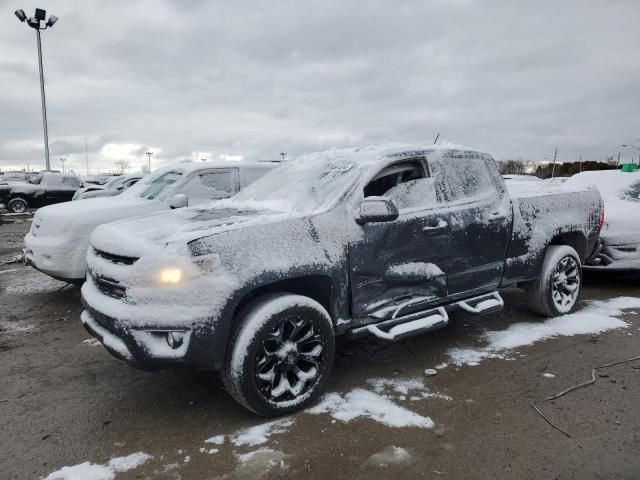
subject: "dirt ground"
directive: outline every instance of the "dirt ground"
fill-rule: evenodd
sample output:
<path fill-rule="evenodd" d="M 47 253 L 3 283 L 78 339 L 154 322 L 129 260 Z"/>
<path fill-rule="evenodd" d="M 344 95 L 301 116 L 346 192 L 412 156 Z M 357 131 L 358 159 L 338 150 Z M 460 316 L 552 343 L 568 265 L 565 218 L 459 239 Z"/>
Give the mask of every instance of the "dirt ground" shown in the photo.
<path fill-rule="evenodd" d="M 419 378 L 433 395 L 417 400 L 396 397 L 394 402 L 420 415 L 431 418 L 436 425 L 430 429 L 413 427 L 393 428 L 364 417 L 345 423 L 327 414 L 312 415 L 305 411 L 292 416 L 293 425 L 258 445 L 208 444 L 204 440 L 216 435 L 227 435 L 266 422 L 233 403 L 215 374 L 186 371 L 140 372 L 111 357 L 100 345 L 94 345 L 78 319 L 81 311 L 79 290 L 18 264 L 0 265 L 0 479 L 37 479 L 66 466 L 86 462 L 105 464 L 109 459 L 141 451 L 154 457 L 142 466 L 116 475 L 116 479 L 315 478 L 544 479 L 640 479 L 640 361 L 605 369 L 595 383 L 539 407 L 544 414 L 572 436 L 568 437 L 551 427 L 529 404 L 589 379 L 592 367 L 640 355 L 640 313 L 627 313 L 622 317 L 630 327 L 599 334 L 559 337 L 517 349 L 509 360 L 488 358 L 476 366 L 448 366 L 427 379 L 424 370 L 449 361 L 447 352 L 454 347 L 480 345 L 485 330 L 502 330 L 516 322 L 538 322 L 545 320 L 527 312 L 520 290 L 505 291 L 505 310 L 479 318 L 453 311 L 448 328 L 391 345 L 370 340 L 340 341 L 329 391 L 343 394 L 357 388 L 370 389 L 368 381 L 373 378 Z M 620 279 L 615 276 L 589 275 L 581 299 L 607 299 L 621 295 L 640 296 L 639 278 Z M 28 222 L 0 224 L 0 262 L 17 254 Z M 392 446 L 404 448 L 409 454 L 402 462 L 387 454 Z"/>

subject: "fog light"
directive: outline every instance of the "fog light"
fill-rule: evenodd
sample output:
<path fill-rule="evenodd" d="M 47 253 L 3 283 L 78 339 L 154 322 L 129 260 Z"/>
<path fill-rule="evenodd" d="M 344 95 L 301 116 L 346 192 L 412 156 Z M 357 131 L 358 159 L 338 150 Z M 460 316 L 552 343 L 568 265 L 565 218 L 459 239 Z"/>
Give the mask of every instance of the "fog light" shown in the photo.
<path fill-rule="evenodd" d="M 167 332 L 166 339 L 169 346 L 173 349 L 178 349 L 182 345 L 184 341 L 186 336 L 186 332 L 181 332 L 173 331 L 171 332 Z"/>

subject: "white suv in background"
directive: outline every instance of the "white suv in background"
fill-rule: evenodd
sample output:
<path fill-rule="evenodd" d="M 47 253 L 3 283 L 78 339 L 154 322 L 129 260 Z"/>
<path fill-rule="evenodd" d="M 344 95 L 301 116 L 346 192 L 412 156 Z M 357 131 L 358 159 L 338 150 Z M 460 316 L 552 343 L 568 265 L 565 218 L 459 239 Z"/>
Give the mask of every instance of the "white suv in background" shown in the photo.
<path fill-rule="evenodd" d="M 85 277 L 85 261 L 90 235 L 96 227 L 102 224 L 169 209 L 201 204 L 231 196 L 278 165 L 278 162 L 206 162 L 202 163 L 182 163 L 160 168 L 152 173 L 118 196 L 105 198 L 96 198 L 48 206 L 40 209 L 35 213 L 30 231 L 25 237 L 24 262 L 54 278 L 74 283 L 82 283 Z"/>

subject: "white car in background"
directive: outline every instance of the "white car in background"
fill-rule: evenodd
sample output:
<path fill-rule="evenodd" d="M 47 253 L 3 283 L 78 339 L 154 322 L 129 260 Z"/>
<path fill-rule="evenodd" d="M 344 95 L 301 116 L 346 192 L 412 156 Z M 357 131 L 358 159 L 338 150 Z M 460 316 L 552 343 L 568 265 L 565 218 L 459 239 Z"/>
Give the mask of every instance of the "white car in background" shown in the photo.
<path fill-rule="evenodd" d="M 605 217 L 604 225 L 600 235 L 601 243 L 599 253 L 584 265 L 584 269 L 619 270 L 640 270 L 640 172 L 624 172 L 620 170 L 584 171 L 566 180 L 566 185 L 575 186 L 595 185 L 599 189 L 605 205 L 604 211 Z"/>
<path fill-rule="evenodd" d="M 78 200 L 92 198 L 116 196 L 120 194 L 138 182 L 143 177 L 142 173 L 137 175 L 129 175 L 116 177 L 112 180 L 103 185 L 90 184 L 76 191 L 72 200 Z"/>
<path fill-rule="evenodd" d="M 102 224 L 170 209 L 207 203 L 211 201 L 229 197 L 277 166 L 278 162 L 207 162 L 203 163 L 182 163 L 161 168 L 147 176 L 123 193 L 115 197 L 89 199 L 44 207 L 36 211 L 30 231 L 25 237 L 24 262 L 54 278 L 73 283 L 82 283 L 85 277 L 85 261 L 90 236 L 94 229 Z"/>

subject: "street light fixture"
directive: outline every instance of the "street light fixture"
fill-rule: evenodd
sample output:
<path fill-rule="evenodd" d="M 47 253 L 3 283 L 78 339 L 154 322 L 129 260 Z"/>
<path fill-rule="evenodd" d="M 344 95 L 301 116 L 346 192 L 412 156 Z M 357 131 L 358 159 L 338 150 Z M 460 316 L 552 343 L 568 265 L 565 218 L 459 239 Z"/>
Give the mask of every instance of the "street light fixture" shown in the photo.
<path fill-rule="evenodd" d="M 151 173 L 151 157 L 153 154 L 153 152 L 149 151 L 145 153 L 148 157 L 148 173 Z"/>
<path fill-rule="evenodd" d="M 63 175 L 65 173 L 65 169 L 64 164 L 65 163 L 67 159 L 65 158 L 60 158 L 60 162 L 62 163 L 62 171 Z"/>
<path fill-rule="evenodd" d="M 50 170 L 48 136 L 46 110 L 46 105 L 44 81 L 42 56 L 42 52 L 40 31 L 52 27 L 58 21 L 58 17 L 52 14 L 46 22 L 45 21 L 46 15 L 46 11 L 42 9 L 36 8 L 33 17 L 28 18 L 24 11 L 20 9 L 14 12 L 16 16 L 23 24 L 26 20 L 27 25 L 36 30 L 38 57 L 39 65 L 40 83 L 43 123 L 45 151 L 46 170 Z M 45 22 L 43 27 L 42 22 Z"/>

